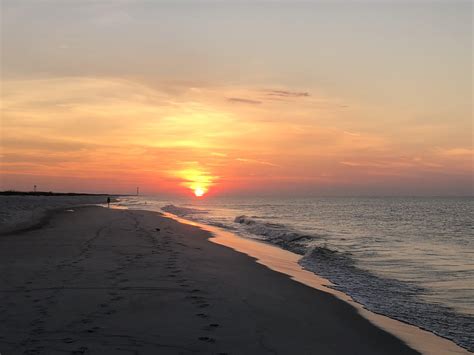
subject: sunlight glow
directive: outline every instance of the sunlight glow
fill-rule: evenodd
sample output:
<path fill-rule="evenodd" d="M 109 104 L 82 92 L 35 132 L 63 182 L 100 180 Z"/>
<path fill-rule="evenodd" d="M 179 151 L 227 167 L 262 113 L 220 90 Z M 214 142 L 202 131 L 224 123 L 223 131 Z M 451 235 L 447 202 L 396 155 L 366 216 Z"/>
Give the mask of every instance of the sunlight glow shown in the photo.
<path fill-rule="evenodd" d="M 205 194 L 205 190 L 199 187 L 197 187 L 194 191 L 195 196 L 197 197 L 201 197 Z"/>
<path fill-rule="evenodd" d="M 181 181 L 181 185 L 188 189 L 192 190 L 196 197 L 201 197 L 208 192 L 210 187 L 211 187 L 215 184 L 215 180 L 219 178 L 208 171 L 199 166 L 200 165 L 194 162 L 187 168 L 172 173 L 172 175 L 177 176 Z"/>

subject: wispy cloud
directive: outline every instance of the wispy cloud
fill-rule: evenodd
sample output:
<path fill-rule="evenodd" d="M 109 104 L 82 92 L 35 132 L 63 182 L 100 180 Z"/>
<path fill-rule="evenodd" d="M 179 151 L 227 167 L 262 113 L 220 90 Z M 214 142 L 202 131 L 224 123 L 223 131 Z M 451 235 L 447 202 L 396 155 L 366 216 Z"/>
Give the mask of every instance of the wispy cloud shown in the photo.
<path fill-rule="evenodd" d="M 463 148 L 451 148 L 449 149 L 439 149 L 438 151 L 440 155 L 450 157 L 474 157 L 474 151 L 473 149 Z"/>
<path fill-rule="evenodd" d="M 227 157 L 227 154 L 223 153 L 215 152 L 211 152 L 211 155 L 214 156 L 223 157 Z"/>
<path fill-rule="evenodd" d="M 271 96 L 283 98 L 293 98 L 304 97 L 308 97 L 311 95 L 307 92 L 290 91 L 286 90 L 265 90 L 267 96 Z"/>
<path fill-rule="evenodd" d="M 343 133 L 351 136 L 358 137 L 362 135 L 359 133 L 347 131 L 343 131 Z"/>
<path fill-rule="evenodd" d="M 240 158 L 236 158 L 236 160 L 241 162 L 257 164 L 271 166 L 276 167 L 280 166 L 279 165 L 269 162 L 256 160 L 254 159 Z"/>
<path fill-rule="evenodd" d="M 236 103 L 252 104 L 257 105 L 262 103 L 262 101 L 255 100 L 251 99 L 242 98 L 234 97 L 230 97 L 232 98 L 228 98 L 228 101 Z"/>

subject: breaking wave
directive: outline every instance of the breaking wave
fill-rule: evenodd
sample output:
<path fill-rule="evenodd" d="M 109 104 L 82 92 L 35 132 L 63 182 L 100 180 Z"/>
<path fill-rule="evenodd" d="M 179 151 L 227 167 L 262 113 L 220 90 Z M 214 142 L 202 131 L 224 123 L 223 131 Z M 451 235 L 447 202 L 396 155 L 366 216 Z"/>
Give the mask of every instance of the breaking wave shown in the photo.
<path fill-rule="evenodd" d="M 189 215 L 202 214 L 207 214 L 208 212 L 209 211 L 197 209 L 185 207 L 180 207 L 173 205 L 167 205 L 161 208 L 161 209 L 166 212 L 173 214 L 180 217 L 185 217 Z"/>
<path fill-rule="evenodd" d="M 319 238 L 318 236 L 305 234 L 292 229 L 282 224 L 263 222 L 254 219 L 243 215 L 235 217 L 234 222 L 240 224 L 246 232 L 255 235 L 262 237 L 261 239 L 301 255 L 305 254 L 308 248 L 308 242 L 314 241 L 314 240 Z"/>

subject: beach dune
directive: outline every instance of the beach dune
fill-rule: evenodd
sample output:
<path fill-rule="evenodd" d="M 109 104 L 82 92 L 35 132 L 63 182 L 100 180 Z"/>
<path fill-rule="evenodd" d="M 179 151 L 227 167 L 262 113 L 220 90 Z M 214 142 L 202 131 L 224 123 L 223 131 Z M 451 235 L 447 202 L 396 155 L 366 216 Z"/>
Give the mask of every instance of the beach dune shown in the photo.
<path fill-rule="evenodd" d="M 210 234 L 197 227 L 183 224 L 154 212 L 109 209 L 100 207 L 83 207 L 55 213 L 41 228 L 0 236 L 0 354 L 189 354 L 193 353 L 214 354 L 412 354 L 417 353 L 395 337 L 373 325 L 348 304 L 331 295 L 299 283 L 256 262 L 250 257 L 209 241 Z"/>

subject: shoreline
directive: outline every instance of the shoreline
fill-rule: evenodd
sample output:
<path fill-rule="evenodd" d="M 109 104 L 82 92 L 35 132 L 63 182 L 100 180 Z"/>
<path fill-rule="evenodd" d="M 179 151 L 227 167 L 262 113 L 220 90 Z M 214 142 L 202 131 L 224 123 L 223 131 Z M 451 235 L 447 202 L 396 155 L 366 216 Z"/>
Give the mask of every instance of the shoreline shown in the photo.
<path fill-rule="evenodd" d="M 191 221 L 167 212 L 158 212 L 181 223 L 191 224 L 214 234 L 210 241 L 227 247 L 255 258 L 257 262 L 275 271 L 285 274 L 296 281 L 324 292 L 328 293 L 349 304 L 357 310 L 359 314 L 375 325 L 399 338 L 412 348 L 424 354 L 434 355 L 453 354 L 473 354 L 470 351 L 460 346 L 453 341 L 411 324 L 369 310 L 363 305 L 353 300 L 352 297 L 343 292 L 330 287 L 333 283 L 311 271 L 304 269 L 298 262 L 302 256 L 263 241 L 253 240 L 241 237 L 231 232 L 218 227 Z"/>
<path fill-rule="evenodd" d="M 199 228 L 178 222 L 156 212 L 110 209 L 98 207 L 85 207 L 69 212 L 57 212 L 44 228 L 0 237 L 0 352 L 13 353 L 57 354 L 67 352 L 78 354 L 116 353 L 122 351 L 149 354 L 205 353 L 248 354 L 294 353 L 309 354 L 316 352 L 322 354 L 358 353 L 371 354 L 413 354 L 417 353 L 397 338 L 367 321 L 346 303 L 329 294 L 302 284 L 257 262 L 255 258 L 210 241 L 212 234 Z"/>

